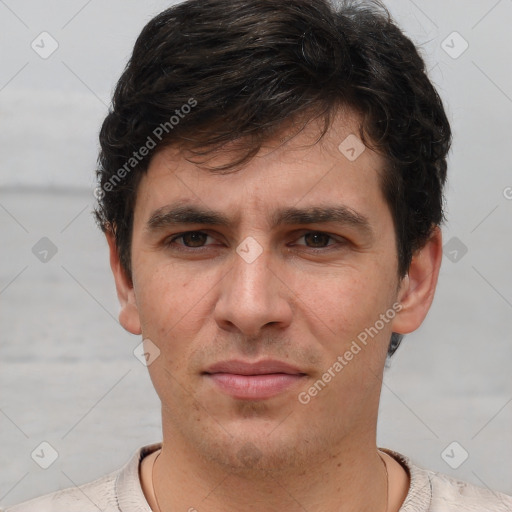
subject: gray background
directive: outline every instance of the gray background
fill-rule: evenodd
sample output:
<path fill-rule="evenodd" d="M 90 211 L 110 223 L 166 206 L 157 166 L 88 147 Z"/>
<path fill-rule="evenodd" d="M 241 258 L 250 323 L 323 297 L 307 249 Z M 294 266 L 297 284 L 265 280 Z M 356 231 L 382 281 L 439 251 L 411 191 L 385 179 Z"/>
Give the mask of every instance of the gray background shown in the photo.
<path fill-rule="evenodd" d="M 98 130 L 106 111 L 112 89 L 144 24 L 170 1 L 0 0 L 1 65 L 0 70 L 0 227 L 1 231 L 0 262 L 0 501 L 4 506 L 50 491 L 89 481 L 123 465 L 139 445 L 160 440 L 159 404 L 144 367 L 132 354 L 140 339 L 123 331 L 117 321 L 118 305 L 108 263 L 106 243 L 91 217 Z M 432 78 L 446 103 L 455 138 L 449 164 L 448 221 L 444 229 L 446 248 L 437 296 L 425 324 L 405 340 L 386 374 L 379 425 L 379 444 L 406 453 L 418 464 L 512 495 L 512 346 L 510 333 L 512 306 L 512 180 L 510 152 L 512 108 L 511 35 L 512 0 L 428 1 L 393 0 L 386 3 L 398 22 L 421 48 Z M 60 46 L 48 59 L 42 59 L 30 46 L 41 31 L 48 31 Z M 37 258 L 32 249 L 43 236 L 49 238 L 58 251 L 44 263 Z M 440 455 L 454 440 L 460 444 L 448 452 L 452 466 L 461 461 L 466 450 L 470 457 L 455 470 Z M 39 443 L 48 442 L 59 455 L 49 469 L 43 469 L 31 458 L 44 463 L 53 452 Z M 456 31 L 469 43 L 468 49 L 455 59 L 464 42 L 452 32 Z"/>

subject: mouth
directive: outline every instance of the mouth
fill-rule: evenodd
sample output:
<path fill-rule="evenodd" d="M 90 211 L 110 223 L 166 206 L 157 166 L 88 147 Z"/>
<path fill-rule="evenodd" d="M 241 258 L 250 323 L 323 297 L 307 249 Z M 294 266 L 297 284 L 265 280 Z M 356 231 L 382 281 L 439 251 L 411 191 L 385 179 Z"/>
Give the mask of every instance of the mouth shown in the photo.
<path fill-rule="evenodd" d="M 208 368 L 203 374 L 206 378 L 210 380 L 217 389 L 233 398 L 245 400 L 261 400 L 270 398 L 284 392 L 293 386 L 302 381 L 306 374 L 295 367 L 283 362 L 275 360 L 265 360 L 253 363 L 249 363 L 237 360 L 232 360 L 217 363 Z"/>

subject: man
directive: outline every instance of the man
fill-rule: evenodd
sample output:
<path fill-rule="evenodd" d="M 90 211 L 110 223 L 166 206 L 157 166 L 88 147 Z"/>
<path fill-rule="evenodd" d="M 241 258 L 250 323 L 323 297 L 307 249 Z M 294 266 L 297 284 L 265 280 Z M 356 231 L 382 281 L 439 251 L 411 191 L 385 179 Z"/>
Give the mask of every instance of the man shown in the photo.
<path fill-rule="evenodd" d="M 512 511 L 512 498 L 415 467 L 404 455 L 376 447 L 376 425 L 384 364 L 404 335 L 420 327 L 433 299 L 442 257 L 440 225 L 443 219 L 442 196 L 451 132 L 442 104 L 415 48 L 377 3 L 346 2 L 336 7 L 325 0 L 190 0 L 158 15 L 144 29 L 116 89 L 112 109 L 102 126 L 97 218 L 109 242 L 111 265 L 121 306 L 120 321 L 126 330 L 143 338 L 150 375 L 162 403 L 163 443 L 141 448 L 126 467 L 95 482 L 27 502 L 10 511 L 209 511 L 407 512 Z"/>

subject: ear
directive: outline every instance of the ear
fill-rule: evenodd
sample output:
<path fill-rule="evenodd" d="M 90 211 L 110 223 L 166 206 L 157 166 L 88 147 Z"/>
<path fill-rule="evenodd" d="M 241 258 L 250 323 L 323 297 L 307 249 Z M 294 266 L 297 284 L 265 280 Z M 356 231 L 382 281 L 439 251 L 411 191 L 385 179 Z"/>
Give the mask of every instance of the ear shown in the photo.
<path fill-rule="evenodd" d="M 393 332 L 404 334 L 412 332 L 418 328 L 426 317 L 432 303 L 436 287 L 442 259 L 442 236 L 440 228 L 436 226 L 425 246 L 417 251 L 413 256 L 408 273 L 402 280 L 399 291 L 398 300 L 402 307 L 393 320 L 392 328 Z"/>
<path fill-rule="evenodd" d="M 115 241 L 114 234 L 110 230 L 105 233 L 109 247 L 110 253 L 110 264 L 114 277 L 116 286 L 117 294 L 121 307 L 119 315 L 119 322 L 127 331 L 133 334 L 138 335 L 142 333 L 139 315 L 135 298 L 135 295 L 132 281 L 128 278 L 124 269 L 121 264 L 117 247 Z"/>

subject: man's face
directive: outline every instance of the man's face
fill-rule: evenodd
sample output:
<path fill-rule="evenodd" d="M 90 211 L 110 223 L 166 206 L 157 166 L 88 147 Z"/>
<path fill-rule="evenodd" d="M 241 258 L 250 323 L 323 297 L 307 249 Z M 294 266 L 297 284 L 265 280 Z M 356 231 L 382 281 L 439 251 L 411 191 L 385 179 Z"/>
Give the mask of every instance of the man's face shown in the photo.
<path fill-rule="evenodd" d="M 316 143 L 319 127 L 313 124 L 283 147 L 267 147 L 243 169 L 228 175 L 214 174 L 189 162 L 174 149 L 168 148 L 156 154 L 139 186 L 134 216 L 132 247 L 133 297 L 135 304 L 129 326 L 139 324 L 149 352 L 160 353 L 148 369 L 163 406 L 164 440 L 201 452 L 204 457 L 232 467 L 255 464 L 278 468 L 329 457 L 339 446 L 374 441 L 382 373 L 399 290 L 395 233 L 391 214 L 381 191 L 378 173 L 383 170 L 384 160 L 367 148 L 354 161 L 351 149 L 343 153 L 337 148 L 351 133 L 359 133 L 354 118 L 340 118 L 320 143 Z M 196 208 L 225 218 L 227 224 L 170 215 L 181 208 L 182 214 Z M 339 215 L 325 220 L 316 215 L 324 210 L 331 215 L 336 207 Z M 211 164 L 223 163 L 225 156 L 218 154 Z"/>

